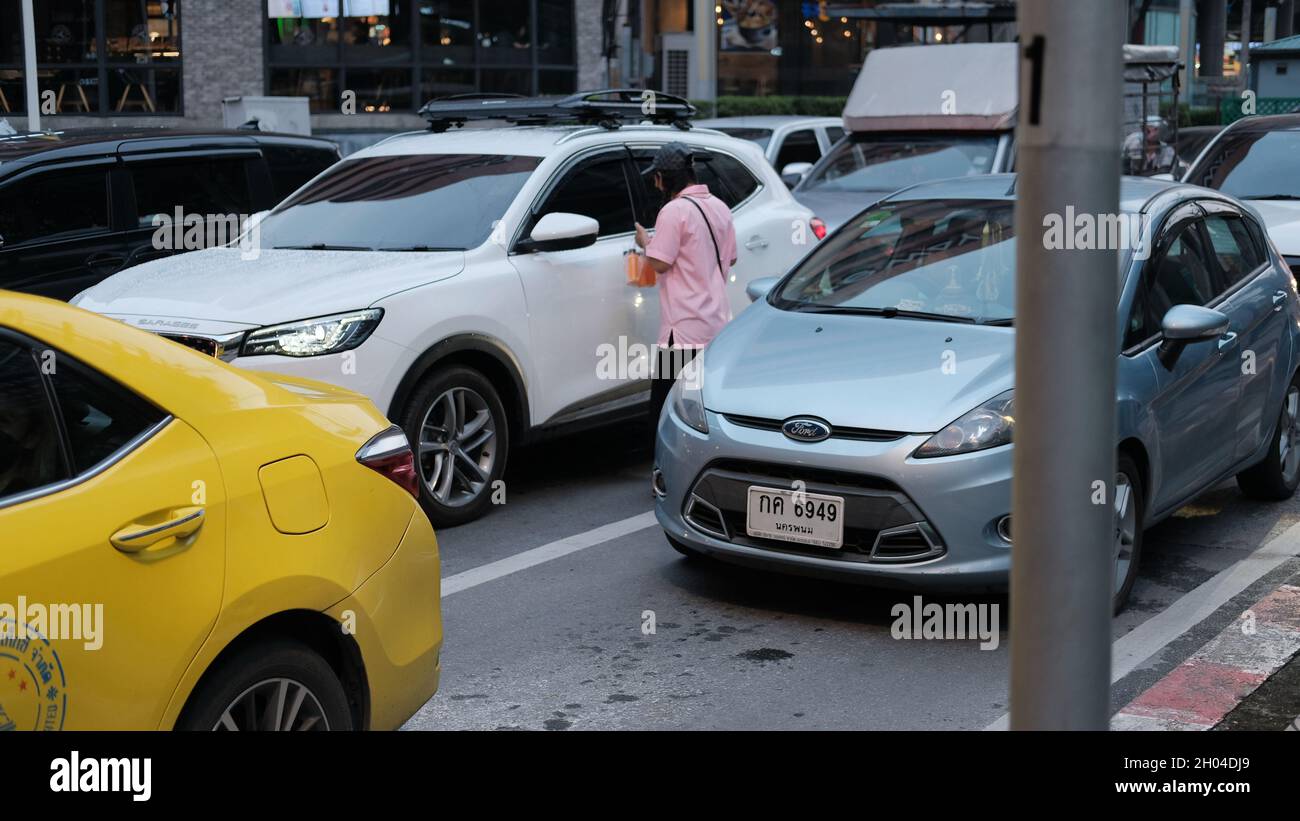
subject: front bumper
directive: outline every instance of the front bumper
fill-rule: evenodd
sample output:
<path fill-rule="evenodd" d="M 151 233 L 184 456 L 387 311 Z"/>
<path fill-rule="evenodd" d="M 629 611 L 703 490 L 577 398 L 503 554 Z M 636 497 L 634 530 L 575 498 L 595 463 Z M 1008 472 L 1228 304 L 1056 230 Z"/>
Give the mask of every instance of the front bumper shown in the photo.
<path fill-rule="evenodd" d="M 1010 512 L 1012 453 L 1010 446 L 957 456 L 928 459 L 910 458 L 929 435 L 913 435 L 882 442 L 835 437 L 813 444 L 794 442 L 780 432 L 737 423 L 723 414 L 707 411 L 709 434 L 701 434 L 683 423 L 670 406 L 659 421 L 656 450 L 657 487 L 656 516 L 667 535 L 684 546 L 729 562 L 804 575 L 890 586 L 939 590 L 1006 590 L 1010 566 L 1010 544 L 998 534 L 998 522 Z M 790 489 L 797 480 L 808 493 L 827 493 L 846 497 L 844 548 L 838 550 L 803 546 L 748 536 L 745 528 L 744 489 L 750 484 Z"/>
<path fill-rule="evenodd" d="M 440 653 L 443 637 L 440 601 L 440 564 L 436 538 L 427 517 L 417 509 L 396 553 L 353 594 L 326 612 L 344 625 L 355 624 L 355 638 L 360 648 L 370 695 L 370 729 L 397 729 L 436 693 L 440 676 Z"/>

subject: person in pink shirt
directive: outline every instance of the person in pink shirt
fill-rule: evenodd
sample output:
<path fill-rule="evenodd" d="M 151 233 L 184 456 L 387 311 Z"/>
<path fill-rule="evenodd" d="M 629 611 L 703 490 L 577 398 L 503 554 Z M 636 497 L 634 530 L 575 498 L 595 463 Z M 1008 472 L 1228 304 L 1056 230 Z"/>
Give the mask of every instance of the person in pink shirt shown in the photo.
<path fill-rule="evenodd" d="M 679 142 L 668 142 L 659 149 L 647 173 L 666 200 L 655 223 L 653 238 L 639 222 L 636 226 L 636 243 L 645 249 L 649 263 L 657 273 L 660 304 L 660 326 L 651 394 L 651 428 L 656 428 L 662 408 L 680 369 L 703 349 L 732 318 L 725 286 L 737 257 L 737 243 L 731 211 L 723 201 L 711 195 L 707 186 L 698 183 L 690 148 Z"/>

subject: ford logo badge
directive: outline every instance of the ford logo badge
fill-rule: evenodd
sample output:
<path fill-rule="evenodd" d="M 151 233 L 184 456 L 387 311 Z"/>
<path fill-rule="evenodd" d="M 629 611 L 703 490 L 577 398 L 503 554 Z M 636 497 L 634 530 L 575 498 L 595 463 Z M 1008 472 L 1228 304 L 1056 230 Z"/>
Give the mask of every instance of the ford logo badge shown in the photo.
<path fill-rule="evenodd" d="M 831 429 L 828 424 L 815 419 L 807 418 L 795 418 L 786 421 L 782 426 L 782 431 L 787 438 L 797 441 L 811 443 L 818 442 L 828 439 L 831 435 Z"/>

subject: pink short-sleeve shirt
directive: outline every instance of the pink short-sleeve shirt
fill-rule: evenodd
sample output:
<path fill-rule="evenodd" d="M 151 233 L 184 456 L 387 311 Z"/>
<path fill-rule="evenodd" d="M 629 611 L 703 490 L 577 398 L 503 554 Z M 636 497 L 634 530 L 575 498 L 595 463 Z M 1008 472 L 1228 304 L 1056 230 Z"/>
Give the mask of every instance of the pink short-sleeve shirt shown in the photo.
<path fill-rule="evenodd" d="M 661 209 L 656 222 L 654 235 L 646 248 L 647 255 L 671 266 L 659 277 L 660 321 L 658 344 L 666 345 L 671 337 L 675 346 L 697 348 L 707 345 L 732 318 L 726 288 L 731 262 L 737 255 L 736 236 L 730 210 L 724 202 L 710 194 L 706 185 L 699 184 L 688 187 Z M 704 210 L 716 240 L 723 268 L 719 271 L 718 254 L 699 209 L 685 198 L 690 198 Z"/>

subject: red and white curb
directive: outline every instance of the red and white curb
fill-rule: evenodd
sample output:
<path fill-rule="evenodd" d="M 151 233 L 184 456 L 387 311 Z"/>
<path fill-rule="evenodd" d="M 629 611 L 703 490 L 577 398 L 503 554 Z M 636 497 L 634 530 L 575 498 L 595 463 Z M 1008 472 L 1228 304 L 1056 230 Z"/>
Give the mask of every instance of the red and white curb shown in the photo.
<path fill-rule="evenodd" d="M 1238 704 L 1300 651 L 1300 586 L 1283 585 L 1242 613 L 1236 620 L 1170 673 L 1119 711 L 1111 720 L 1112 730 L 1206 730 L 1216 725 Z"/>

